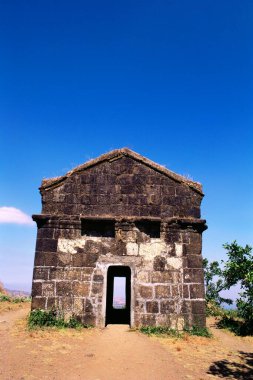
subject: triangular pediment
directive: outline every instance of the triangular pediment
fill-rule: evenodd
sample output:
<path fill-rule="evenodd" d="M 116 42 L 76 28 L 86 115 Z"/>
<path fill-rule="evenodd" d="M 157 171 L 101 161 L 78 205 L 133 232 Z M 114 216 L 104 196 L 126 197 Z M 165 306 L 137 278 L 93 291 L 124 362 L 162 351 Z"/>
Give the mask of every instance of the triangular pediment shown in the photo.
<path fill-rule="evenodd" d="M 80 165 L 68 172 L 62 176 L 49 179 L 45 179 L 42 181 L 41 190 L 45 189 L 46 190 L 56 186 L 60 184 L 68 178 L 75 174 L 80 173 L 84 171 L 100 164 L 107 161 L 110 162 L 121 159 L 125 157 L 129 157 L 138 162 L 178 182 L 183 183 L 187 185 L 196 191 L 202 194 L 202 187 L 200 183 L 192 181 L 183 176 L 177 174 L 163 166 L 158 164 L 139 154 L 135 152 L 128 148 L 123 148 L 114 150 L 102 155 L 95 159 L 90 160 L 81 165 Z"/>

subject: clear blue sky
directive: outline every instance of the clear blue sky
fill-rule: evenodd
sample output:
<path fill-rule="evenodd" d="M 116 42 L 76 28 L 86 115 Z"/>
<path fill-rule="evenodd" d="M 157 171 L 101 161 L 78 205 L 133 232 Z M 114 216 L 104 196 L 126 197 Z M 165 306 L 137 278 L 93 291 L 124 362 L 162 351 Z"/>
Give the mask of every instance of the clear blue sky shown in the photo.
<path fill-rule="evenodd" d="M 253 1 L 228 0 L 116 1 L 27 1 L 1 0 L 0 8 L 0 206 L 14 207 L 28 214 L 41 213 L 41 204 L 38 189 L 42 178 L 61 175 L 75 166 L 112 149 L 126 146 L 180 174 L 185 174 L 202 183 L 205 195 L 202 206 L 202 217 L 207 219 L 209 229 L 204 233 L 203 254 L 210 259 L 224 258 L 223 243 L 237 239 L 239 244 L 252 244 L 253 217 L 253 130 L 252 126 L 253 64 Z M 0 279 L 10 286 L 29 288 L 31 283 L 36 227 L 24 225 L 0 224 Z"/>

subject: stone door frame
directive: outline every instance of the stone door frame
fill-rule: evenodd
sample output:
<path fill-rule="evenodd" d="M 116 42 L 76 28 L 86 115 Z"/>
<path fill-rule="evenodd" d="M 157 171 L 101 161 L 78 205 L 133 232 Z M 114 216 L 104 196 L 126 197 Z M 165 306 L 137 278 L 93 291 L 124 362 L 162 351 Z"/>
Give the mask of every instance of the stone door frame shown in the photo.
<path fill-rule="evenodd" d="M 106 312 L 107 290 L 107 276 L 109 267 L 114 266 L 118 266 L 129 267 L 131 272 L 130 281 L 131 294 L 130 305 L 130 327 L 134 327 L 135 325 L 135 314 L 134 310 L 135 306 L 135 288 L 134 284 L 135 272 L 135 266 L 133 263 L 123 262 L 110 262 L 112 263 L 107 263 L 104 267 L 104 283 L 103 290 L 102 311 L 102 326 L 100 327 L 106 327 Z"/>

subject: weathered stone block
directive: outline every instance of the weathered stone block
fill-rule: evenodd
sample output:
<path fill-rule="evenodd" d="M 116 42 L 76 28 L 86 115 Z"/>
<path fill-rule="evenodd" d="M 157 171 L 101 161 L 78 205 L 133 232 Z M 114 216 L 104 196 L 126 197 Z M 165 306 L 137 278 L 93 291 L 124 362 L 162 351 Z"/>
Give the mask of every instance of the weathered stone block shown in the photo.
<path fill-rule="evenodd" d="M 65 279 L 70 281 L 74 281 L 77 280 L 81 281 L 82 277 L 82 269 L 80 268 L 67 268 L 67 270 L 65 270 Z"/>
<path fill-rule="evenodd" d="M 175 311 L 175 301 L 171 300 L 162 300 L 160 304 L 160 312 L 163 314 L 167 314 L 176 312 Z"/>
<path fill-rule="evenodd" d="M 139 313 L 143 313 L 145 308 L 145 303 L 144 301 L 136 300 L 135 305 L 135 311 Z"/>
<path fill-rule="evenodd" d="M 147 271 L 141 271 L 137 273 L 137 276 L 138 282 L 143 283 L 148 283 L 149 281 L 149 272 Z"/>
<path fill-rule="evenodd" d="M 139 324 L 142 326 L 155 326 L 156 324 L 156 314 L 140 314 L 140 320 Z"/>
<path fill-rule="evenodd" d="M 54 233 L 54 229 L 52 228 L 40 228 L 38 229 L 38 233 L 37 235 L 39 239 L 44 239 L 42 238 L 49 239 L 53 238 Z"/>
<path fill-rule="evenodd" d="M 147 313 L 158 313 L 159 311 L 159 306 L 157 301 L 147 301 L 146 304 L 146 309 Z"/>
<path fill-rule="evenodd" d="M 204 285 L 200 284 L 191 284 L 189 285 L 190 293 L 190 297 L 191 299 L 200 298 L 204 298 L 205 296 L 205 292 Z"/>
<path fill-rule="evenodd" d="M 42 285 L 42 296 L 47 297 L 53 297 L 55 294 L 55 282 L 43 282 Z"/>
<path fill-rule="evenodd" d="M 46 309 L 49 310 L 53 310 L 57 308 L 58 304 L 58 298 L 54 297 L 48 297 L 46 301 Z"/>
<path fill-rule="evenodd" d="M 189 285 L 183 285 L 183 297 L 185 298 L 189 298 L 190 295 L 189 290 Z"/>
<path fill-rule="evenodd" d="M 165 233 L 165 239 L 167 243 L 172 243 L 179 242 L 180 240 L 180 232 L 179 230 L 171 229 L 170 230 L 170 226 L 167 231 Z"/>
<path fill-rule="evenodd" d="M 182 297 L 182 290 L 180 285 L 173 285 L 172 284 L 171 289 L 172 298 L 175 298 Z"/>
<path fill-rule="evenodd" d="M 86 297 L 85 304 L 85 312 L 88 313 L 92 313 L 93 311 L 93 307 L 91 301 L 87 298 Z"/>
<path fill-rule="evenodd" d="M 56 252 L 57 250 L 57 240 L 53 239 L 43 239 L 43 251 L 48 252 Z"/>
<path fill-rule="evenodd" d="M 56 283 L 56 295 L 59 296 L 67 296 L 72 294 L 72 289 L 71 282 L 61 281 Z"/>
<path fill-rule="evenodd" d="M 36 244 L 36 248 L 35 249 L 37 252 L 42 251 L 43 251 L 43 239 L 37 238 Z"/>
<path fill-rule="evenodd" d="M 44 252 L 38 251 L 36 251 L 35 254 L 34 266 L 43 266 L 44 264 Z"/>
<path fill-rule="evenodd" d="M 146 299 L 154 297 L 153 296 L 153 287 L 149 286 L 140 285 L 139 288 L 139 293 L 141 297 Z"/>
<path fill-rule="evenodd" d="M 171 290 L 170 286 L 166 285 L 159 285 L 155 286 L 155 298 L 169 298 L 171 295 Z"/>
<path fill-rule="evenodd" d="M 182 304 L 182 308 L 181 311 L 183 314 L 190 315 L 192 314 L 192 308 L 191 301 L 189 300 L 184 300 Z"/>
<path fill-rule="evenodd" d="M 81 316 L 83 315 L 84 305 L 84 299 L 82 298 L 75 298 L 77 297 L 73 298 L 73 314 L 76 316 L 81 315 Z"/>
<path fill-rule="evenodd" d="M 103 275 L 98 274 L 94 274 L 93 279 L 93 281 L 98 282 L 103 282 L 104 278 Z"/>
<path fill-rule="evenodd" d="M 188 255 L 187 258 L 187 267 L 190 268 L 202 268 L 203 266 L 203 259 L 201 255 Z"/>
<path fill-rule="evenodd" d="M 96 318 L 94 314 L 92 313 L 87 313 L 83 315 L 82 321 L 84 325 L 88 325 L 95 326 L 96 324 Z"/>
<path fill-rule="evenodd" d="M 73 299 L 72 297 L 68 297 L 64 296 L 66 297 L 61 297 L 60 302 L 60 306 L 62 313 L 63 311 L 64 318 L 68 319 L 72 314 Z"/>
<path fill-rule="evenodd" d="M 52 267 L 48 269 L 49 273 L 49 280 L 64 280 L 65 278 L 65 274 L 66 272 L 64 268 Z"/>
<path fill-rule="evenodd" d="M 57 254 L 57 260 L 58 258 L 57 265 L 59 267 L 63 267 L 70 266 L 72 264 L 71 257 L 72 255 L 69 253 L 61 252 Z"/>
<path fill-rule="evenodd" d="M 92 287 L 92 295 L 102 294 L 103 288 L 103 283 L 99 282 L 100 283 L 93 282 Z"/>
<path fill-rule="evenodd" d="M 191 301 L 192 311 L 193 314 L 205 314 L 205 300 L 201 301 L 197 300 L 199 301 Z"/>
<path fill-rule="evenodd" d="M 203 284 L 204 282 L 204 274 L 202 269 L 184 269 L 184 282 L 187 283 L 198 283 Z"/>
<path fill-rule="evenodd" d="M 169 270 L 161 272 L 159 271 L 155 271 L 151 273 L 151 282 L 156 283 L 176 283 L 180 281 L 180 273 L 176 271 L 167 271 Z"/>
<path fill-rule="evenodd" d="M 87 297 L 89 294 L 90 287 L 90 283 L 88 282 L 80 282 L 74 281 L 73 284 L 73 294 L 80 297 Z"/>
<path fill-rule="evenodd" d="M 33 277 L 34 280 L 48 280 L 48 269 L 46 268 L 34 268 Z"/>
<path fill-rule="evenodd" d="M 37 296 L 42 296 L 42 283 L 40 282 L 33 282 L 32 287 L 32 297 Z"/>
<path fill-rule="evenodd" d="M 84 253 L 76 253 L 72 255 L 72 263 L 73 267 L 81 267 L 85 266 L 85 262 Z M 69 260 L 70 262 L 70 259 Z"/>
<path fill-rule="evenodd" d="M 55 266 L 57 265 L 58 257 L 57 259 L 57 254 L 54 252 L 45 252 L 44 255 L 44 266 Z"/>
<path fill-rule="evenodd" d="M 163 271 L 165 270 L 166 262 L 166 258 L 161 256 L 156 256 L 154 259 L 153 267 L 154 271 Z"/>
<path fill-rule="evenodd" d="M 97 252 L 88 252 L 84 257 L 84 264 L 83 266 L 91 267 L 95 267 L 96 263 L 98 259 L 99 253 Z"/>
<path fill-rule="evenodd" d="M 32 303 L 31 308 L 32 310 L 39 309 L 45 310 L 45 308 L 46 298 L 44 297 L 33 297 L 32 299 Z"/>
<path fill-rule="evenodd" d="M 206 325 L 206 315 L 204 314 L 193 314 L 192 317 L 192 325 L 194 326 L 205 327 Z"/>

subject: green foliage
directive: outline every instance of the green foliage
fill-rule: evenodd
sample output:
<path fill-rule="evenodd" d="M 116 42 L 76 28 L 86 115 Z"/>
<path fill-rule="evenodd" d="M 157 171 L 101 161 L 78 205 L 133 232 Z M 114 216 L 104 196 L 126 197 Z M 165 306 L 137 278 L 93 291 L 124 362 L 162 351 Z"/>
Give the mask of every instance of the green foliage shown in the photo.
<path fill-rule="evenodd" d="M 218 325 L 221 327 L 227 328 L 239 335 L 253 335 L 253 259 L 252 248 L 248 244 L 244 247 L 238 245 L 236 241 L 235 241 L 230 244 L 227 243 L 223 245 L 226 251 L 228 259 L 226 261 L 222 261 L 223 269 L 221 269 L 218 262 L 216 261 L 209 263 L 207 259 L 203 260 L 205 279 L 207 310 L 207 315 L 221 316 L 222 318 Z M 230 289 L 233 285 L 240 285 L 242 290 L 239 294 L 239 297 L 236 301 L 237 311 L 227 311 L 221 308 L 221 303 L 226 303 L 230 304 L 233 302 L 220 296 L 220 290 Z"/>
<path fill-rule="evenodd" d="M 15 303 L 30 302 L 31 300 L 31 298 L 29 297 L 12 297 L 9 295 L 4 293 L 0 293 L 0 302 L 8 302 Z"/>
<path fill-rule="evenodd" d="M 71 317 L 67 324 L 67 327 L 70 328 L 80 329 L 84 327 L 89 328 L 87 327 L 92 327 L 87 325 L 85 326 L 83 326 L 75 317 Z"/>
<path fill-rule="evenodd" d="M 204 337 L 211 338 L 212 336 L 211 332 L 206 328 L 204 327 L 193 326 L 191 329 L 185 328 L 184 331 L 188 333 L 190 335 L 200 336 Z"/>
<path fill-rule="evenodd" d="M 5 294 L 1 293 L 0 294 L 0 302 L 7 302 L 5 301 L 10 302 L 11 302 L 11 297 Z"/>
<path fill-rule="evenodd" d="M 179 338 L 183 335 L 178 330 L 169 328 L 170 327 L 162 326 L 141 326 L 139 330 L 143 333 L 150 336 L 151 335 L 162 336 L 166 335 L 167 336 Z"/>
<path fill-rule="evenodd" d="M 68 328 L 73 328 L 77 329 L 82 328 L 89 328 L 93 326 L 88 325 L 84 325 L 79 322 L 75 317 L 71 317 L 68 322 L 63 319 L 65 318 L 57 316 L 57 314 L 55 310 L 46 311 L 38 309 L 39 310 L 33 310 L 30 314 L 28 320 L 28 325 L 30 329 L 33 329 L 39 327 L 47 327 Z"/>
<path fill-rule="evenodd" d="M 59 327 L 65 327 L 65 323 L 63 318 L 57 318 L 56 313 L 53 311 L 34 310 L 30 313 L 28 320 L 28 325 L 30 328 L 39 327 L 50 327 L 54 326 Z"/>
<path fill-rule="evenodd" d="M 206 303 L 206 315 L 208 316 L 212 316 L 216 317 L 223 316 L 224 310 L 221 306 L 218 305 L 214 302 L 208 301 L 210 302 Z"/>
<path fill-rule="evenodd" d="M 214 261 L 209 263 L 207 259 L 203 259 L 205 286 L 206 293 L 207 313 L 209 315 L 216 315 L 219 311 L 219 307 L 222 303 L 233 304 L 231 299 L 224 298 L 220 296 L 220 292 L 224 289 L 226 285 L 223 277 L 223 273 L 218 262 Z"/>
<path fill-rule="evenodd" d="M 225 282 L 225 288 L 228 289 L 232 286 L 236 284 L 240 284 L 242 291 L 239 298 L 237 299 L 236 303 L 238 311 L 238 316 L 244 319 L 245 323 L 245 329 L 249 332 L 247 333 L 253 334 L 253 261 L 252 248 L 248 244 L 244 247 L 239 246 L 235 240 L 234 242 L 230 244 L 227 243 L 222 246 L 227 250 L 228 260 L 224 264 L 223 274 Z"/>
<path fill-rule="evenodd" d="M 15 297 L 11 299 L 11 302 L 16 303 L 31 302 L 31 297 Z"/>
<path fill-rule="evenodd" d="M 185 328 L 182 333 L 182 331 L 177 331 L 179 330 L 168 328 L 170 327 L 162 326 L 143 326 L 138 330 L 143 333 L 150 336 L 151 335 L 167 337 L 180 338 L 184 337 L 184 333 L 191 335 L 201 336 L 210 338 L 212 335 L 209 331 L 208 329 L 199 327 L 194 325 L 191 329 Z"/>
<path fill-rule="evenodd" d="M 229 315 L 224 315 L 221 319 L 217 324 L 218 327 L 221 328 L 227 329 L 237 335 L 241 336 L 245 336 L 252 335 L 252 326 L 247 323 L 242 319 Z"/>

